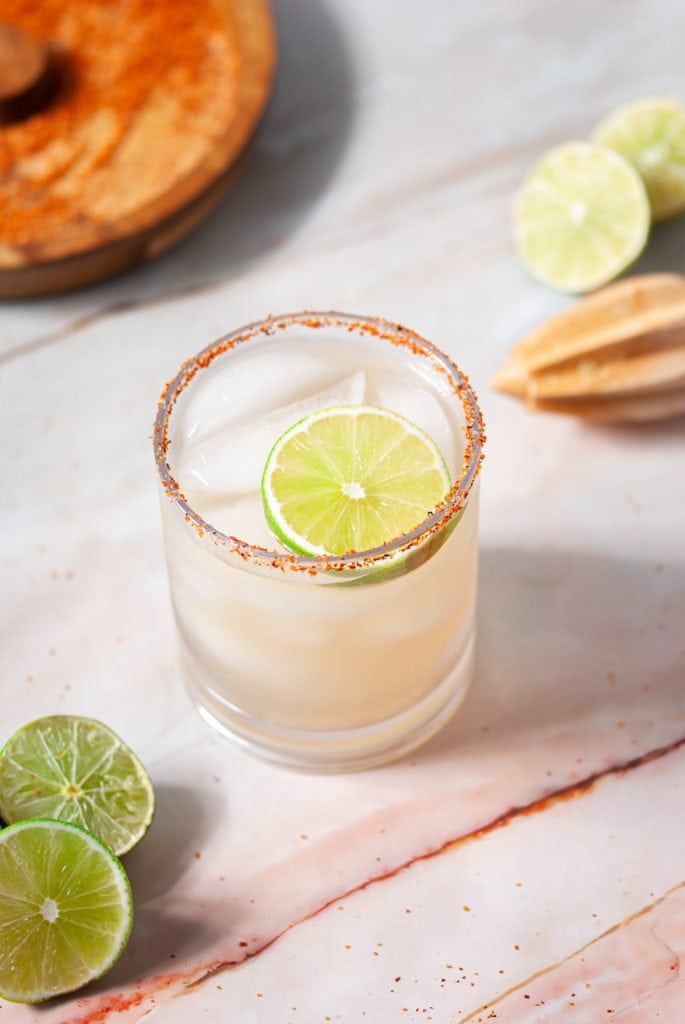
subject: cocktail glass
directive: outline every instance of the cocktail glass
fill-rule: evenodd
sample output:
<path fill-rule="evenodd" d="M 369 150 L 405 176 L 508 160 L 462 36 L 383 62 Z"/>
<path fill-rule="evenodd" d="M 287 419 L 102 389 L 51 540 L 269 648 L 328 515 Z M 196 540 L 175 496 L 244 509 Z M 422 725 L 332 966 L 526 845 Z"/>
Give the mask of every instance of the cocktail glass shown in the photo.
<path fill-rule="evenodd" d="M 172 601 L 179 634 L 183 673 L 202 717 L 224 733 L 264 757 L 297 768 L 334 771 L 369 767 L 402 756 L 438 731 L 463 699 L 473 673 L 477 568 L 478 475 L 485 433 L 477 400 L 465 376 L 445 354 L 412 331 L 388 321 L 345 314 L 306 312 L 266 318 L 226 335 L 186 362 L 162 393 L 154 430 L 154 448 L 162 491 L 162 516 Z M 271 446 L 287 427 L 320 408 L 348 404 L 373 405 L 399 412 L 425 430 L 440 447 L 454 483 L 442 502 L 414 530 L 375 549 L 336 556 L 305 557 L 284 550 L 268 531 L 260 494 L 261 473 Z"/>

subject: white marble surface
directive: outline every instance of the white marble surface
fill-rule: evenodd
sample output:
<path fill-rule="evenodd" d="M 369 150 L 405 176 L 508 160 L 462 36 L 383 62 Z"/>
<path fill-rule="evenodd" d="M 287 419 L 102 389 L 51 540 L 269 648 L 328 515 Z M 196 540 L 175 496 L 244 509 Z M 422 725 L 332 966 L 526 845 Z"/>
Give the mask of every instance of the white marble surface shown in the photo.
<path fill-rule="evenodd" d="M 495 1020 L 515 1024 L 678 1021 L 682 1005 L 685 721 L 685 420 L 634 429 L 595 429 L 565 420 L 530 415 L 489 389 L 487 382 L 519 334 L 570 302 L 532 282 L 514 260 L 508 222 L 512 193 L 529 163 L 550 144 L 582 135 L 617 101 L 682 89 L 682 11 L 669 0 L 606 2 L 411 0 L 279 0 L 283 63 L 277 91 L 244 177 L 206 226 L 153 266 L 79 294 L 0 306 L 0 372 L 4 481 L 1 545 L 2 614 L 0 650 L 3 737 L 33 716 L 65 711 L 101 717 L 126 738 L 149 766 L 158 792 L 159 812 L 147 840 L 126 859 L 136 896 L 137 922 L 128 950 L 111 975 L 82 994 L 39 1009 L 0 1003 L 1 1024 L 159 1020 L 286 1024 Z M 157 395 L 181 360 L 224 331 L 254 317 L 301 307 L 334 307 L 400 319 L 452 353 L 473 378 L 489 425 L 489 445 L 482 481 L 482 570 L 479 659 L 475 686 L 457 719 L 414 757 L 377 771 L 335 778 L 290 774 L 237 752 L 196 718 L 180 680 L 165 578 L 149 435 Z M 660 227 L 638 269 L 683 269 L 685 221 Z"/>

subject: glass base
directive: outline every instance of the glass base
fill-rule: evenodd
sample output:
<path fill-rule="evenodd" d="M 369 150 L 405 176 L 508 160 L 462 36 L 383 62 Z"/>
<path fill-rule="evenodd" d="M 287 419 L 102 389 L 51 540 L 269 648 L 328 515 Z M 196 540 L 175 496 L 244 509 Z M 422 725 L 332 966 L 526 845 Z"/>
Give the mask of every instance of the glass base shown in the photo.
<path fill-rule="evenodd" d="M 325 773 L 360 770 L 375 767 L 402 757 L 424 743 L 443 727 L 464 699 L 473 675 L 475 636 L 474 630 L 459 661 L 434 690 L 416 705 L 398 715 L 375 724 L 343 731 L 302 731 L 281 727 L 271 722 L 246 714 L 205 686 L 199 686 L 187 672 L 189 690 L 201 717 L 229 739 L 263 759 L 294 769 Z"/>

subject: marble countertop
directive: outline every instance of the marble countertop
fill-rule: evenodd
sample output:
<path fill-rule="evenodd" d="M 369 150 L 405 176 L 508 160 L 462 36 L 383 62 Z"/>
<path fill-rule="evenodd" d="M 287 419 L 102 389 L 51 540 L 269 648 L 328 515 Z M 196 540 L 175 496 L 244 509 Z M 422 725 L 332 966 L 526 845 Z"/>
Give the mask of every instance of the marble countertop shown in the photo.
<path fill-rule="evenodd" d="M 508 225 L 512 194 L 529 164 L 554 143 L 586 135 L 602 114 L 624 100 L 682 89 L 682 12 L 669 0 L 606 2 L 411 0 L 278 0 L 282 61 L 277 90 L 242 179 L 207 224 L 155 265 L 77 294 L 0 306 L 0 377 L 4 467 L 0 676 L 3 738 L 32 717 L 70 712 L 101 718 L 124 736 L 150 768 L 159 808 L 149 836 L 125 861 L 135 892 L 137 921 L 127 952 L 109 976 L 73 997 L 37 1009 L 0 1002 L 0 1024 L 137 1021 L 291 1024 L 429 1021 L 570 1024 L 676 1022 L 685 1012 L 680 960 L 685 953 L 685 419 L 637 428 L 599 428 L 529 413 L 489 389 L 488 381 L 520 335 L 572 301 L 532 282 L 514 258 Z M 150 433 L 157 394 L 181 361 L 214 337 L 258 316 L 307 306 L 390 316 L 438 343 L 468 371 L 481 398 L 490 436 L 482 480 L 482 535 L 478 665 L 470 696 L 449 726 L 409 759 L 369 773 L 316 777 L 273 768 L 233 748 L 196 718 L 180 677 L 163 558 Z M 638 270 L 683 269 L 685 222 L 659 227 Z"/>

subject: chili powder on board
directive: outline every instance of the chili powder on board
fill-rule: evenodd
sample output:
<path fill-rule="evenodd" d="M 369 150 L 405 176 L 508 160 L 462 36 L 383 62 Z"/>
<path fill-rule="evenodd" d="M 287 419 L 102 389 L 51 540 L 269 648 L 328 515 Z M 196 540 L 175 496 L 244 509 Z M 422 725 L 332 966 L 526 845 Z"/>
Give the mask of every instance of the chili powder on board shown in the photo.
<path fill-rule="evenodd" d="M 51 44 L 60 84 L 48 106 L 23 121 L 0 126 L 0 264 L 10 251 L 65 238 L 86 226 L 104 226 L 130 214 L 164 194 L 207 156 L 225 129 L 235 103 L 238 56 L 230 21 L 214 0 L 77 0 L 3 0 L 2 19 Z"/>

